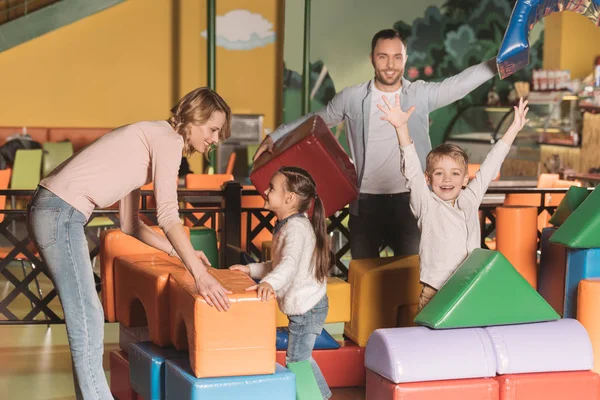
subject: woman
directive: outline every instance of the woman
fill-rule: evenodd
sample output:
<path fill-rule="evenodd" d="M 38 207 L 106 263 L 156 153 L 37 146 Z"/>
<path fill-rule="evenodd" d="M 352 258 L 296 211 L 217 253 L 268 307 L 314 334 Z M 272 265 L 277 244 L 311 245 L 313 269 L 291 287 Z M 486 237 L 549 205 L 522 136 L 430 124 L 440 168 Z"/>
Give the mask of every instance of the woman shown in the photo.
<path fill-rule="evenodd" d="M 208 260 L 202 253 L 197 256 L 179 219 L 177 189 L 178 174 L 182 153 L 205 152 L 219 140 L 230 136 L 231 109 L 217 93 L 207 88 L 199 88 L 185 95 L 171 111 L 172 115 L 168 121 L 145 121 L 121 127 L 105 135 L 63 163 L 41 182 L 28 207 L 28 223 L 29 235 L 35 243 L 52 278 L 63 308 L 73 363 L 77 399 L 112 399 L 102 366 L 104 316 L 102 306 L 97 295 L 84 227 L 95 207 L 105 208 L 120 200 L 120 218 L 122 231 L 167 254 L 179 257 L 195 279 L 199 292 L 209 304 L 221 311 L 229 308 L 228 293 L 207 271 Z M 167 237 L 161 236 L 138 219 L 140 187 L 150 182 L 154 183 L 158 223 Z"/>

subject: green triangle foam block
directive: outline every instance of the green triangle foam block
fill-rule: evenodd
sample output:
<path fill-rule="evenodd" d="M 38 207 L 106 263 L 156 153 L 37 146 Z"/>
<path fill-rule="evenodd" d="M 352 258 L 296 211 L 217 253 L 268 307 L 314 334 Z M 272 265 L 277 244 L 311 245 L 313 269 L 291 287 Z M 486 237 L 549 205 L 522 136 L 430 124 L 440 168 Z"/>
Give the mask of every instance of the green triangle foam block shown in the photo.
<path fill-rule="evenodd" d="M 560 244 L 572 248 L 600 248 L 600 185 L 588 196 L 562 224 L 550 238 L 550 242 Z"/>
<path fill-rule="evenodd" d="M 588 196 L 590 193 L 588 189 L 583 187 L 571 186 L 560 203 L 549 221 L 554 226 L 561 226 L 567 218 L 577 209 Z"/>
<path fill-rule="evenodd" d="M 305 400 L 322 399 L 322 396 L 309 360 L 297 362 L 288 364 L 286 367 L 296 375 L 296 400 Z"/>
<path fill-rule="evenodd" d="M 446 283 L 415 318 L 415 323 L 437 329 L 490 326 L 539 322 L 559 319 L 560 317 L 542 297 L 522 276 L 500 252 L 488 250 L 475 249 L 459 267 Z"/>

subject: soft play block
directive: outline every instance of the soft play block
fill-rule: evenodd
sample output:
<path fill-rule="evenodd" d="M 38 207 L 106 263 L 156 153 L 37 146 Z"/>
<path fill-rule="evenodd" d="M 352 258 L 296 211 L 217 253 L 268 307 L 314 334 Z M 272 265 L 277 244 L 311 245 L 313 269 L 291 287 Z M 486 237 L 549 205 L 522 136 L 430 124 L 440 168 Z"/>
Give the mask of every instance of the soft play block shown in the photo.
<path fill-rule="evenodd" d="M 324 329 L 322 329 L 321 333 L 316 339 L 313 349 L 336 349 L 340 347 L 339 343 Z M 287 328 L 277 328 L 276 341 L 276 350 L 286 350 L 288 346 L 289 332 Z"/>
<path fill-rule="evenodd" d="M 110 352 L 109 358 L 110 370 L 110 389 L 112 394 L 119 400 L 137 400 L 137 395 L 130 386 L 129 371 L 129 362 L 127 354 L 121 350 Z"/>
<path fill-rule="evenodd" d="M 486 327 L 485 330 L 493 344 L 498 374 L 588 370 L 593 367 L 593 351 L 589 337 L 584 327 L 576 319 L 559 319 L 561 320 L 540 323 Z"/>
<path fill-rule="evenodd" d="M 128 354 L 129 350 L 129 346 L 133 343 L 141 342 L 150 340 L 149 330 L 147 326 L 133 327 L 127 327 L 122 324 L 119 324 L 119 348 Z"/>
<path fill-rule="evenodd" d="M 580 281 L 584 279 L 600 277 L 600 248 L 592 249 L 567 249 L 565 285 L 564 317 L 575 318 L 577 314 L 577 290 Z M 552 241 L 554 234 L 550 240 Z"/>
<path fill-rule="evenodd" d="M 572 248 L 600 248 L 600 191 L 598 186 L 563 223 L 551 238 L 551 242 L 560 244 Z"/>
<path fill-rule="evenodd" d="M 498 400 L 498 382 L 491 378 L 483 378 L 431 381 L 396 384 L 375 373 L 367 369 L 366 374 L 366 400 Z"/>
<path fill-rule="evenodd" d="M 292 372 L 293 372 L 296 378 L 296 400 L 313 400 L 322 398 L 322 396 L 315 377 L 311 364 L 308 360 L 298 362 L 290 363 L 286 367 Z"/>
<path fill-rule="evenodd" d="M 596 400 L 600 398 L 600 376 L 593 372 L 589 371 L 579 371 L 575 372 L 562 372 L 519 374 L 508 374 L 495 377 L 499 384 L 499 388 L 500 400 L 564 400 L 568 399 L 587 400 Z"/>
<path fill-rule="evenodd" d="M 558 228 L 550 227 L 542 230 L 541 245 L 541 256 L 539 272 L 539 284 L 538 291 L 558 313 L 567 318 L 575 318 L 577 311 L 577 286 L 581 280 L 591 278 L 600 277 L 600 249 L 571 249 L 551 241 Z"/>
<path fill-rule="evenodd" d="M 180 262 L 166 255 L 154 255 L 135 255 L 116 258 L 115 263 L 116 316 L 118 322 L 128 327 L 143 326 L 148 326 L 151 341 L 160 346 L 166 346 L 170 344 L 170 324 L 168 286 L 169 275 L 173 272 L 184 272 L 189 274 L 182 266 Z"/>
<path fill-rule="evenodd" d="M 102 288 L 102 301 L 105 317 L 108 322 L 116 322 L 115 298 L 114 265 L 114 259 L 121 256 L 141 254 L 165 254 L 165 253 L 145 244 L 138 240 L 124 233 L 119 229 L 109 229 L 101 232 L 100 239 L 100 264 Z M 162 229 L 153 225 L 152 229 L 164 236 Z M 189 236 L 189 228 L 185 227 L 185 231 Z"/>
<path fill-rule="evenodd" d="M 494 376 L 496 372 L 496 360 L 490 339 L 482 328 L 442 330 L 434 330 L 424 327 L 406 327 L 381 329 L 374 331 L 370 337 L 365 351 L 365 367 L 395 383 L 488 377 Z"/>
<path fill-rule="evenodd" d="M 265 152 L 254 163 L 250 178 L 257 191 L 263 196 L 275 172 L 282 166 L 295 166 L 303 168 L 311 174 L 317 185 L 318 194 L 324 205 L 326 216 L 330 216 L 356 199 L 358 195 L 357 177 L 354 165 L 345 151 L 333 135 L 321 117 L 314 115 L 279 140 L 275 142 L 272 153 Z"/>
<path fill-rule="evenodd" d="M 600 373 L 600 283 L 600 278 L 582 280 L 579 284 L 578 293 L 578 298 L 577 319 L 583 326 L 587 332 L 591 342 L 594 354 L 594 365 L 593 370 Z"/>
<path fill-rule="evenodd" d="M 329 323 L 346 322 L 350 321 L 351 297 L 351 288 L 350 284 L 336 277 L 327 277 L 327 293 L 329 304 L 329 308 L 327 317 L 325 323 Z M 281 312 L 277 305 L 277 327 L 287 327 L 289 323 L 287 316 Z"/>
<path fill-rule="evenodd" d="M 182 358 L 187 360 L 187 354 L 178 351 L 173 348 L 163 348 L 156 346 L 150 342 L 139 342 L 131 345 L 129 351 L 129 377 L 131 386 L 136 393 L 146 400 L 161 400 L 165 398 L 165 363 L 167 359 Z"/>
<path fill-rule="evenodd" d="M 550 219 L 548 223 L 558 227 L 578 208 L 591 192 L 587 188 L 574 186 L 571 186 L 568 190 Z"/>
<path fill-rule="evenodd" d="M 416 317 L 415 323 L 437 329 L 527 323 L 553 320 L 561 318 L 541 296 L 506 259 L 500 252 L 481 249 L 475 249 L 459 267 L 446 283 Z"/>
<path fill-rule="evenodd" d="M 198 294 L 194 279 L 187 271 L 171 274 L 169 281 L 169 302 L 171 318 L 171 338 L 175 348 L 179 350 L 189 350 L 191 368 L 196 377 L 212 377 L 269 374 L 274 372 L 276 334 L 275 319 L 275 299 L 263 301 L 257 297 L 257 292 L 244 290 L 254 284 L 253 280 L 242 272 L 229 270 L 220 270 L 209 268 L 208 272 L 222 284 L 224 288 L 234 293 L 228 295 L 231 306 L 226 312 L 221 312 L 206 303 L 203 297 Z"/>
<path fill-rule="evenodd" d="M 322 350 L 316 350 L 312 352 L 312 356 L 319 367 L 327 383 L 330 388 L 365 386 L 364 347 L 360 347 L 348 340 L 340 343 L 340 349 Z M 276 362 L 283 365 L 286 364 L 286 350 L 278 350 L 276 356 Z"/>
<path fill-rule="evenodd" d="M 565 280 L 567 253 L 567 249 L 563 246 L 550 242 L 550 238 L 558 228 L 552 227 L 542 228 L 541 241 L 541 253 L 540 266 L 538 272 L 538 292 L 561 317 L 564 313 L 565 291 Z"/>
<path fill-rule="evenodd" d="M 201 227 L 194 227 L 190 228 L 190 239 L 194 249 L 203 251 L 211 264 L 212 267 L 219 268 L 219 259 L 216 230 L 203 226 Z"/>
<path fill-rule="evenodd" d="M 345 324 L 344 335 L 360 346 L 365 347 L 369 336 L 375 329 L 395 327 L 397 322 L 399 308 L 409 305 L 416 305 L 422 288 L 419 278 L 419 257 L 414 255 L 409 257 L 398 257 L 352 260 L 350 264 L 348 280 L 351 286 L 351 298 L 352 304 L 350 321 Z"/>
<path fill-rule="evenodd" d="M 209 400 L 213 399 L 217 400 L 296 400 L 296 378 L 294 373 L 272 361 L 274 373 L 248 376 L 232 376 L 213 378 L 196 378 L 186 360 L 180 359 L 171 359 L 166 361 L 166 400 Z M 254 361 L 250 358 L 239 362 L 250 363 Z"/>

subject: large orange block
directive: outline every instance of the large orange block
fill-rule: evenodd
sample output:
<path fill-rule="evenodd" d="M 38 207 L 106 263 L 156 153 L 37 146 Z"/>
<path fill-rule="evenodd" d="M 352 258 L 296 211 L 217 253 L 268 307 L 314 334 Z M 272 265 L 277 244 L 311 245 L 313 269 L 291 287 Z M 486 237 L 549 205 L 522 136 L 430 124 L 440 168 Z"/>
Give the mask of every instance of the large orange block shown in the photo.
<path fill-rule="evenodd" d="M 130 385 L 129 372 L 129 362 L 127 354 L 122 351 L 112 351 L 109 356 L 110 380 L 110 389 L 112 394 L 119 400 L 140 400 L 136 393 L 133 390 Z"/>
<path fill-rule="evenodd" d="M 367 368 L 366 375 L 366 400 L 483 400 L 499 400 L 498 382 L 491 378 L 460 379 L 405 383 L 396 384 L 386 379 Z M 534 398 L 523 397 L 522 400 L 529 400 Z"/>
<path fill-rule="evenodd" d="M 600 283 L 600 278 L 585 279 L 580 281 L 578 287 L 577 319 L 585 328 L 591 341 L 594 354 L 594 366 L 593 371 L 597 373 L 600 372 Z"/>
<path fill-rule="evenodd" d="M 365 386 L 364 348 L 358 346 L 351 341 L 347 340 L 340 343 L 340 348 L 334 349 L 313 350 L 312 356 L 319 367 L 329 387 L 350 387 Z M 282 365 L 286 365 L 286 350 L 277 350 L 276 362 Z"/>
<path fill-rule="evenodd" d="M 396 327 L 399 319 L 408 322 L 408 318 L 399 318 L 400 315 L 413 315 L 422 288 L 419 275 L 419 256 L 410 256 L 408 257 L 394 257 L 371 259 L 352 260 L 350 264 L 348 281 L 351 286 L 351 317 L 349 322 L 345 324 L 344 335 L 362 347 L 365 347 L 371 333 L 376 329 Z"/>
<path fill-rule="evenodd" d="M 264 302 L 257 298 L 257 291 L 244 291 L 255 282 L 242 272 L 226 270 L 208 269 L 209 273 L 215 277 L 225 288 L 233 292 L 229 297 L 231 306 L 227 312 L 221 312 L 207 304 L 197 291 L 193 277 L 188 272 L 172 273 L 169 279 L 169 304 L 171 315 L 171 339 L 176 350 L 189 350 L 191 370 L 197 378 L 248 375 L 271 374 L 275 372 L 276 330 L 275 320 L 276 304 L 275 298 Z"/>
<path fill-rule="evenodd" d="M 351 294 L 351 288 L 350 284 L 336 277 L 327 277 L 327 293 L 329 304 L 329 308 L 327 317 L 325 323 L 333 323 L 346 322 L 350 321 L 351 307 L 351 302 L 350 298 Z M 287 316 L 280 311 L 277 306 L 277 327 L 287 327 L 289 322 Z"/>
<path fill-rule="evenodd" d="M 124 233 L 119 229 L 110 229 L 102 232 L 100 238 L 100 264 L 102 287 L 102 303 L 106 320 L 110 322 L 116 322 L 114 272 L 114 260 L 116 257 L 140 254 L 165 254 L 165 253 L 145 244 L 131 236 Z M 163 232 L 158 226 L 153 226 L 152 229 L 164 236 Z M 185 228 L 186 232 L 189 238 L 189 228 Z"/>
<path fill-rule="evenodd" d="M 187 273 L 180 261 L 163 254 L 137 255 L 119 257 L 115 261 L 116 320 L 127 327 L 133 327 L 148 326 L 150 341 L 159 346 L 166 346 L 171 344 L 170 335 L 170 325 L 168 283 L 169 277 L 172 272 L 182 271 Z"/>
<path fill-rule="evenodd" d="M 500 400 L 564 400 L 568 399 L 587 400 L 596 400 L 600 398 L 600 376 L 592 371 L 577 371 L 575 372 L 562 372 L 519 374 L 502 375 L 495 378 L 499 384 L 499 388 Z"/>

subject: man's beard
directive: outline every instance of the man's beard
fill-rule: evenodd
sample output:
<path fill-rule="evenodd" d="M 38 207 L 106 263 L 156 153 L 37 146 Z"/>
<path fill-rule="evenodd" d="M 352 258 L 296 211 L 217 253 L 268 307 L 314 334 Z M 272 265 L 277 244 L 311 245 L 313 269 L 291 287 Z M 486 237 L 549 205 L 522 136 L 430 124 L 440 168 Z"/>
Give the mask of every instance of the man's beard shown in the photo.
<path fill-rule="evenodd" d="M 393 77 L 389 78 L 386 76 L 384 71 L 378 71 L 375 75 L 377 81 L 384 85 L 388 86 L 392 86 L 396 84 L 400 81 L 402 75 L 402 71 L 398 70 L 394 70 L 396 73 Z"/>

